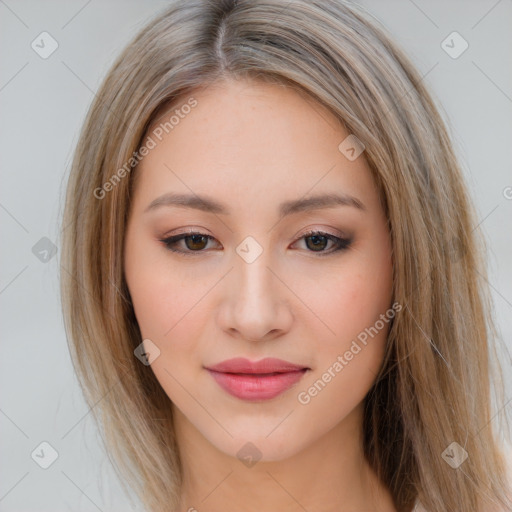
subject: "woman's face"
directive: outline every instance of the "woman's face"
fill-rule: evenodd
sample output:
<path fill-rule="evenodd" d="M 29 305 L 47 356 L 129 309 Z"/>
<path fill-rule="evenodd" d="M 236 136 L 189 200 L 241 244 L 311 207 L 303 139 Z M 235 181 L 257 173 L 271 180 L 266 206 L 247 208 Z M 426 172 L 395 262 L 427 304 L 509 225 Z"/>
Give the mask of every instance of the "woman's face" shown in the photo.
<path fill-rule="evenodd" d="M 320 105 L 286 87 L 250 82 L 227 82 L 220 86 L 213 86 L 186 98 L 158 121 L 166 122 L 175 114 L 175 119 L 163 129 L 155 124 L 149 134 L 155 143 L 140 163 L 125 241 L 125 275 L 140 328 L 153 372 L 172 402 L 179 431 L 192 432 L 225 454 L 241 457 L 247 452 L 264 460 L 282 460 L 316 443 L 335 428 L 353 432 L 360 427 L 362 401 L 372 385 L 383 359 L 389 322 L 391 317 L 392 267 L 390 239 L 386 219 L 363 152 L 356 146 L 332 115 Z M 212 370 L 215 365 L 237 358 L 249 360 L 237 366 L 234 362 Z M 250 364 L 266 358 L 280 359 L 258 367 Z"/>

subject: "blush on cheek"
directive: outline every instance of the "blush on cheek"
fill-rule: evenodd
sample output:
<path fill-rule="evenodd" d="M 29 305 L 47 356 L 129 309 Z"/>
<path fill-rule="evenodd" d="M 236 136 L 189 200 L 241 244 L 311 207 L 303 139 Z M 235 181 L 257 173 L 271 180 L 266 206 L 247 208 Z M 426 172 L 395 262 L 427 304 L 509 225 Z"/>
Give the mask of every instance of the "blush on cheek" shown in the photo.
<path fill-rule="evenodd" d="M 383 295 L 382 290 L 390 285 L 390 279 L 386 276 L 389 274 L 388 269 L 380 268 L 375 268 L 376 261 L 369 265 L 368 258 L 347 264 L 343 269 L 333 270 L 328 280 L 328 288 L 323 287 L 323 301 L 324 311 L 329 311 L 329 318 L 338 319 L 340 315 L 347 316 L 350 321 L 350 325 L 358 324 L 363 328 L 373 323 L 375 319 L 389 307 L 387 293 Z"/>

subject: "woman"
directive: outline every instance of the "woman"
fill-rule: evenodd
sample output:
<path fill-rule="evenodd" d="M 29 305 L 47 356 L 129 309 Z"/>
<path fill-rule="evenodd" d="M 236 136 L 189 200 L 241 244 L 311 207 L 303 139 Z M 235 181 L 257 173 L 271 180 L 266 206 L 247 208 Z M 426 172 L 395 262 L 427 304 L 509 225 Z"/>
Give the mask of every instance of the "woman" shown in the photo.
<path fill-rule="evenodd" d="M 489 388 L 494 350 L 486 292 L 477 274 L 484 274 L 480 240 L 474 238 L 477 222 L 444 125 L 416 70 L 381 28 L 356 7 L 340 1 L 194 1 L 174 3 L 146 27 L 125 50 L 107 76 L 89 112 L 73 162 L 64 217 L 62 295 L 72 355 L 85 392 L 122 474 L 150 511 L 219 510 L 412 511 L 500 511 L 511 509 L 504 457 L 492 421 L 491 392 L 501 387 Z"/>

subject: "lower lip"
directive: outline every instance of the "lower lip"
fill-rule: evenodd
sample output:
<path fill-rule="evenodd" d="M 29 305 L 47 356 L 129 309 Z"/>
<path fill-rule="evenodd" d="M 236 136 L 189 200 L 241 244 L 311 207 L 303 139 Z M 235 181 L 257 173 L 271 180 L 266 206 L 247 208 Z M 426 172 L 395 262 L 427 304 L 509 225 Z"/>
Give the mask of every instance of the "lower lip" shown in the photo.
<path fill-rule="evenodd" d="M 233 396 L 244 400 L 253 401 L 258 401 L 271 399 L 279 395 L 291 387 L 299 381 L 308 369 L 301 370 L 283 373 L 257 375 L 224 373 L 208 370 L 220 387 Z"/>

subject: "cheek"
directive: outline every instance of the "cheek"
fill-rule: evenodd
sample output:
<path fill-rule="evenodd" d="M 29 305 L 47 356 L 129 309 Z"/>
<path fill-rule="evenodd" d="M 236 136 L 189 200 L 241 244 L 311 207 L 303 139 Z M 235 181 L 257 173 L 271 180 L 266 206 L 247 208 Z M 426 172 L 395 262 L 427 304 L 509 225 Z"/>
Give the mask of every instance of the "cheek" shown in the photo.
<path fill-rule="evenodd" d="M 201 371 L 202 363 L 198 342 L 201 338 L 201 323 L 207 313 L 200 299 L 206 290 L 190 285 L 190 278 L 174 270 L 157 259 L 151 261 L 143 254 L 134 253 L 126 261 L 127 279 L 136 318 L 144 340 L 148 339 L 158 347 L 159 354 L 151 363 L 151 370 L 170 399 L 186 410 L 190 397 L 182 383 L 193 381 Z"/>
<path fill-rule="evenodd" d="M 366 329 L 371 327 L 391 306 L 392 290 L 392 279 L 391 266 L 377 265 L 373 267 L 364 262 L 352 263 L 331 272 L 328 279 L 320 279 L 316 281 L 316 290 L 313 294 L 310 287 L 308 292 L 305 287 L 301 293 L 308 299 L 307 303 L 323 322 L 324 326 L 323 342 L 319 347 L 324 346 L 329 353 L 334 349 L 339 350 Z"/>
<path fill-rule="evenodd" d="M 162 351 L 172 344 L 180 345 L 179 340 L 183 341 L 182 345 L 189 345 L 189 340 L 193 338 L 194 327 L 198 322 L 190 322 L 193 317 L 197 320 L 197 316 L 200 312 L 200 300 L 205 290 L 192 285 L 189 277 L 185 273 L 177 271 L 175 266 L 170 265 L 165 253 L 157 250 L 150 252 L 140 249 L 144 244 L 131 244 L 132 249 L 125 257 L 125 274 L 136 318 L 140 328 L 143 338 L 148 338 L 155 342 Z"/>
<path fill-rule="evenodd" d="M 362 400 L 374 382 L 382 363 L 385 351 L 390 321 L 395 315 L 395 311 L 391 308 L 392 292 L 392 266 L 391 259 L 386 251 L 375 251 L 359 252 L 345 260 L 343 265 L 329 271 L 331 278 L 318 280 L 324 285 L 313 294 L 309 293 L 309 304 L 322 320 L 324 325 L 318 324 L 323 334 L 315 337 L 323 341 L 315 346 L 315 367 L 310 377 L 301 387 L 304 399 L 299 403 L 316 402 L 310 411 L 322 411 L 324 407 L 331 410 L 334 420 L 349 411 Z"/>
<path fill-rule="evenodd" d="M 391 278 L 382 282 L 383 286 L 376 289 L 374 280 L 357 273 L 345 276 L 343 283 L 339 282 L 333 283 L 331 293 L 326 295 L 330 300 L 323 299 L 326 323 L 333 332 L 321 337 L 323 343 L 318 343 L 315 348 L 315 365 L 311 374 L 297 391 L 297 400 L 313 418 L 324 418 L 325 424 L 334 425 L 343 419 L 360 403 L 371 388 L 382 364 L 387 342 L 387 338 L 390 322 L 395 313 L 390 304 L 391 294 Z"/>

